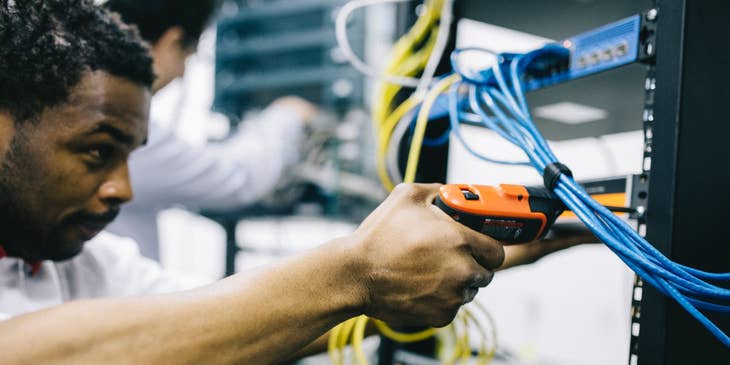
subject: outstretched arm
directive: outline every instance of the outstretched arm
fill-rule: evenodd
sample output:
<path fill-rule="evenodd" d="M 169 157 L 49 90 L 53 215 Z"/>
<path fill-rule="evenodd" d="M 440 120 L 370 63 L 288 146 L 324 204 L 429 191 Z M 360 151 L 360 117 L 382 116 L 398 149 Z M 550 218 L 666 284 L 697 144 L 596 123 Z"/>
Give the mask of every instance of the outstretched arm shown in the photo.
<path fill-rule="evenodd" d="M 114 300 L 81 301 L 26 315 L 0 323 L 0 350 L 5 364 L 141 363 L 271 364 L 280 363 L 342 321 L 356 315 L 365 314 L 396 324 L 427 326 L 443 326 L 451 321 L 474 287 L 487 285 L 505 257 L 500 244 L 457 223 L 431 204 L 438 191 L 437 185 L 410 185 L 399 187 L 361 226 L 353 235 L 333 241 L 305 254 L 259 270 L 234 276 L 204 288 L 163 296 Z"/>

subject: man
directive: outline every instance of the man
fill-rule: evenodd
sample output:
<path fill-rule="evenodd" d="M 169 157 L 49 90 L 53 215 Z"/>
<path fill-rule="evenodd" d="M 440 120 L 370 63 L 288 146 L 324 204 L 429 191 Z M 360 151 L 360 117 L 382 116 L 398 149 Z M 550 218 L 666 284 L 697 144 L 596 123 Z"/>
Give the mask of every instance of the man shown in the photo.
<path fill-rule="evenodd" d="M 505 254 L 500 244 L 453 221 L 431 204 L 437 192 L 437 185 L 400 186 L 354 233 L 287 261 L 243 275 L 238 275 L 206 287 L 173 294 L 145 296 L 184 287 L 185 283 L 164 274 L 151 262 L 101 241 L 84 248 L 84 244 L 115 217 L 120 205 L 132 198 L 127 162 L 130 152 L 145 143 L 152 71 L 151 62 L 135 31 L 88 0 L 0 0 L 0 243 L 0 311 L 14 318 L 0 322 L 0 352 L 3 364 L 38 363 L 146 363 L 271 364 L 281 362 L 343 320 L 363 313 L 397 324 L 440 326 L 448 323 L 461 305 L 473 298 L 477 288 L 489 284 L 494 270 L 501 265 Z M 123 296 L 119 299 L 93 299 Z"/>
<path fill-rule="evenodd" d="M 162 210 L 178 204 L 195 209 L 218 210 L 237 208 L 258 200 L 273 189 L 284 171 L 299 159 L 298 148 L 303 135 L 303 124 L 315 116 L 317 111 L 314 106 L 298 98 L 286 97 L 276 101 L 253 120 L 247 121 L 224 142 L 195 146 L 183 140 L 157 120 L 150 120 L 148 144 L 134 153 L 130 161 L 130 174 L 136 197 L 134 201 L 124 207 L 115 221 L 108 230 L 119 235 L 133 238 L 139 243 L 142 255 L 160 261 L 158 240 L 157 215 Z M 185 61 L 196 49 L 198 38 L 215 9 L 216 0 L 107 0 L 103 6 L 120 14 L 123 21 L 137 26 L 142 37 L 150 44 L 156 78 L 152 86 L 153 94 L 185 73 Z"/>

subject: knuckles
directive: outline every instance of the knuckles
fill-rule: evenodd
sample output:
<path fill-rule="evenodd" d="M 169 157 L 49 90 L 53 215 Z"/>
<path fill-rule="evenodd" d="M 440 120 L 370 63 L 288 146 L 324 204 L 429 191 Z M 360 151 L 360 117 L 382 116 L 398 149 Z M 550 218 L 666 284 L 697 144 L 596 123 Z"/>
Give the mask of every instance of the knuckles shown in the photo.
<path fill-rule="evenodd" d="M 404 183 L 400 183 L 395 187 L 391 193 L 391 196 L 402 199 L 407 200 L 411 202 L 417 202 L 421 200 L 427 196 L 435 191 L 441 185 L 437 184 L 424 184 Z"/>
<path fill-rule="evenodd" d="M 495 269 L 501 267 L 504 262 L 505 258 L 505 252 L 502 246 L 498 246 L 494 251 L 496 251 L 493 253 L 494 259 L 494 263 L 490 269 Z"/>
<path fill-rule="evenodd" d="M 399 183 L 401 184 L 396 185 L 394 189 L 392 190 L 391 195 L 392 196 L 397 198 L 400 197 L 406 197 L 410 196 L 414 194 L 417 187 L 413 184 L 403 183 Z"/>

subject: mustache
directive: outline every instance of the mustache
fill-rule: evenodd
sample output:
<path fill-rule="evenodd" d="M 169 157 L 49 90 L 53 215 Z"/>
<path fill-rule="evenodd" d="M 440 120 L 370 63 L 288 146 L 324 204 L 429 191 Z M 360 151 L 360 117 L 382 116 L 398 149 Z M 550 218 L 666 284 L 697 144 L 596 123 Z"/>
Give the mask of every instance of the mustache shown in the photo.
<path fill-rule="evenodd" d="M 101 226 L 106 225 L 112 222 L 118 215 L 120 211 L 120 208 L 110 208 L 107 212 L 101 213 L 79 212 L 72 215 L 68 217 L 67 221 L 71 223 L 83 223 Z"/>

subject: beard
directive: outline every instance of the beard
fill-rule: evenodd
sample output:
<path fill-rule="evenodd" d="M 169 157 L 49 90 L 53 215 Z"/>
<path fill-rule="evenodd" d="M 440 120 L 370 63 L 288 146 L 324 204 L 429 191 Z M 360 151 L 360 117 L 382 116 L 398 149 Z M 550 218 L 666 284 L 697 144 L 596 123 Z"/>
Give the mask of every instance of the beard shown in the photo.
<path fill-rule="evenodd" d="M 31 247 L 26 247 L 29 245 L 43 244 L 46 238 L 42 228 L 37 226 L 24 207 L 23 202 L 18 199 L 17 191 L 10 182 L 8 178 L 8 167 L 4 162 L 0 168 L 0 242 L 9 255 L 30 259 L 36 259 L 37 255 Z"/>
<path fill-rule="evenodd" d="M 71 257 L 78 253 L 71 250 L 61 250 L 57 240 L 60 235 L 60 225 L 55 227 L 49 224 L 44 224 L 41 218 L 43 212 L 34 213 L 30 208 L 38 205 L 33 205 L 33 199 L 39 199 L 39 195 L 31 190 L 31 186 L 34 182 L 38 182 L 37 176 L 28 176 L 28 172 L 33 170 L 35 165 L 26 150 L 27 140 L 20 130 L 13 136 L 8 150 L 0 165 L 0 243 L 10 256 L 31 260 L 63 260 Z"/>
<path fill-rule="evenodd" d="M 29 216 L 22 207 L 22 202 L 17 201 L 17 197 L 4 179 L 0 177 L 0 242 L 9 255 L 23 258 L 31 260 L 39 259 L 38 250 L 28 246 L 33 245 L 45 246 L 46 236 L 43 232 L 42 228 L 35 225 L 33 220 Z M 5 172 L 0 171 L 0 176 Z"/>

